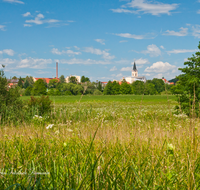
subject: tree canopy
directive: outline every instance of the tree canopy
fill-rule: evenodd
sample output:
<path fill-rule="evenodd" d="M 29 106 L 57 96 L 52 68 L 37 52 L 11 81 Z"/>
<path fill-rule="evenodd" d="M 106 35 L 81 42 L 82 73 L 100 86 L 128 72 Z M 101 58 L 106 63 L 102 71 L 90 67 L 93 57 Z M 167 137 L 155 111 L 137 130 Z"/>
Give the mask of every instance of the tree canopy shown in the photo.
<path fill-rule="evenodd" d="M 187 60 L 189 61 L 184 62 L 185 68 L 179 68 L 180 71 L 182 71 L 182 74 L 177 77 L 178 81 L 176 85 L 177 86 L 172 87 L 172 92 L 175 93 L 179 94 L 178 96 L 178 100 L 176 100 L 180 103 L 180 107 L 181 108 L 177 107 L 180 111 L 184 111 L 187 115 L 191 115 L 195 114 L 199 117 L 199 110 L 200 90 L 200 51 L 198 51 Z M 200 43 L 199 41 L 198 49 L 200 50 Z"/>
<path fill-rule="evenodd" d="M 33 95 L 37 95 L 35 96 L 40 95 L 46 95 L 47 91 L 46 85 L 44 81 L 41 79 L 39 79 L 34 83 L 33 88 L 31 94 Z"/>
<path fill-rule="evenodd" d="M 65 79 L 64 75 L 61 75 L 59 79 L 60 81 L 60 83 L 65 83 Z"/>

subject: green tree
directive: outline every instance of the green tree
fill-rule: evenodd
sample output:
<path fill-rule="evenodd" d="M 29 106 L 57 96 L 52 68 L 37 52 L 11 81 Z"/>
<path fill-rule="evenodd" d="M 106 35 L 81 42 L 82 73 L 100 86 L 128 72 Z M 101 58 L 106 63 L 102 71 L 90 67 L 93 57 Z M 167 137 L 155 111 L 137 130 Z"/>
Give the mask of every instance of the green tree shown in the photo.
<path fill-rule="evenodd" d="M 97 83 L 97 89 L 102 92 L 103 88 L 102 90 L 102 85 L 100 81 Z"/>
<path fill-rule="evenodd" d="M 74 85 L 73 89 L 72 90 L 74 95 L 81 95 L 83 92 L 84 88 L 80 85 Z"/>
<path fill-rule="evenodd" d="M 34 84 L 32 91 L 32 93 L 31 94 L 35 96 L 36 94 L 36 96 L 41 95 L 46 95 L 47 91 L 46 85 L 44 81 L 42 79 L 38 79 Z"/>
<path fill-rule="evenodd" d="M 33 88 L 30 86 L 28 86 L 25 90 L 24 95 L 26 96 L 30 96 Z"/>
<path fill-rule="evenodd" d="M 90 83 L 92 82 L 87 82 L 87 88 L 85 92 L 85 94 L 93 94 L 96 88 L 96 83 L 94 82 Z"/>
<path fill-rule="evenodd" d="M 30 84 L 27 79 L 26 81 L 25 79 L 24 86 L 25 89 L 29 87 L 30 85 Z"/>
<path fill-rule="evenodd" d="M 76 77 L 75 76 L 71 76 L 69 79 L 69 81 L 70 83 L 77 84 L 77 82 L 78 82 Z"/>
<path fill-rule="evenodd" d="M 6 77 L 5 77 L 3 69 L 1 70 L 0 71 L 0 123 L 5 120 L 6 122 L 6 113 L 10 113 L 9 114 L 10 119 L 9 120 L 14 118 L 19 120 L 20 110 L 22 110 L 23 105 L 22 102 L 19 97 L 20 97 L 20 95 L 18 91 L 18 88 L 8 88 L 8 83 Z M 2 65 L 3 68 L 6 66 Z"/>
<path fill-rule="evenodd" d="M 200 51 L 191 56 L 193 57 L 188 58 L 188 61 L 184 62 L 185 68 L 179 68 L 179 69 L 183 74 L 178 76 L 177 78 L 178 80 L 177 84 L 173 88 L 173 92 L 178 92 L 179 96 L 177 101 L 181 104 L 180 105 L 181 111 L 185 112 L 188 116 L 189 114 L 191 117 L 194 112 L 198 117 L 199 115 L 199 110 L 200 90 Z M 198 49 L 200 50 L 200 41 L 199 44 Z M 192 114 L 192 110 L 194 110 L 193 112 Z M 179 107 L 176 108 L 179 109 Z"/>
<path fill-rule="evenodd" d="M 106 95 L 112 95 L 113 93 L 113 83 L 110 81 L 108 81 L 108 82 L 104 89 L 103 93 Z"/>
<path fill-rule="evenodd" d="M 140 81 L 136 81 L 132 83 L 132 90 L 135 95 L 140 95 L 144 94 L 144 88 L 145 90 L 144 82 Z"/>
<path fill-rule="evenodd" d="M 87 76 L 85 79 L 85 82 L 90 82 L 90 80 Z"/>
<path fill-rule="evenodd" d="M 18 86 L 21 88 L 23 88 L 23 81 L 21 77 L 20 77 L 18 82 Z"/>
<path fill-rule="evenodd" d="M 93 94 L 94 95 L 102 95 L 103 93 L 97 89 L 96 89 Z"/>
<path fill-rule="evenodd" d="M 29 81 L 27 82 L 29 83 L 32 88 L 34 83 L 33 77 L 29 76 L 26 76 L 25 81 Z"/>
<path fill-rule="evenodd" d="M 155 88 L 155 85 L 153 83 L 149 82 L 148 81 L 145 85 L 145 90 L 144 94 L 147 95 L 153 95 L 157 94 L 157 92 Z"/>
<path fill-rule="evenodd" d="M 81 77 L 81 81 L 82 83 L 86 82 L 90 82 L 90 79 L 87 77 L 83 76 Z"/>
<path fill-rule="evenodd" d="M 120 94 L 120 84 L 118 82 L 114 81 L 112 85 L 114 86 L 112 86 L 113 94 L 118 95 L 116 94 Z"/>
<path fill-rule="evenodd" d="M 82 83 L 85 82 L 85 76 L 83 76 L 82 75 L 81 80 Z"/>
<path fill-rule="evenodd" d="M 18 78 L 15 76 L 11 78 L 14 79 L 16 80 Z"/>
<path fill-rule="evenodd" d="M 59 79 L 61 84 L 64 83 L 65 83 L 65 79 L 64 75 L 61 75 Z"/>
<path fill-rule="evenodd" d="M 49 82 L 48 87 L 51 88 L 56 88 L 56 86 L 57 86 L 59 82 L 58 79 L 51 79 Z"/>
<path fill-rule="evenodd" d="M 160 93 L 164 91 L 165 91 L 165 84 L 163 80 L 161 79 L 153 78 L 155 79 L 151 80 L 151 84 L 152 82 L 155 86 L 156 91 L 159 93 Z"/>
<path fill-rule="evenodd" d="M 123 94 L 131 94 L 132 92 L 131 86 L 126 82 L 122 82 L 122 84 L 120 86 L 120 93 Z"/>

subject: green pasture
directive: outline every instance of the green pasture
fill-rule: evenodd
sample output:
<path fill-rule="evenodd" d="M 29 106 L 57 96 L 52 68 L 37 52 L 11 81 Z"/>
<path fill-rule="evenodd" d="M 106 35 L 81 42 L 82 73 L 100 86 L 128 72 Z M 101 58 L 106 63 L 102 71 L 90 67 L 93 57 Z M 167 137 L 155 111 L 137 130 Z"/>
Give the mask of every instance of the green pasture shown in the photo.
<path fill-rule="evenodd" d="M 92 95 L 88 95 L 80 96 L 82 95 L 79 95 L 75 96 L 50 96 L 50 98 L 53 102 L 53 103 L 57 104 L 76 103 L 80 101 L 81 102 L 137 102 L 137 103 L 142 101 L 148 103 L 158 103 L 160 102 L 165 103 L 169 100 L 174 102 L 176 100 L 176 96 L 172 95 L 143 95 L 145 96 L 139 95 L 102 95 L 98 96 Z M 20 98 L 23 100 L 27 100 L 31 98 L 28 96 L 24 96 Z"/>

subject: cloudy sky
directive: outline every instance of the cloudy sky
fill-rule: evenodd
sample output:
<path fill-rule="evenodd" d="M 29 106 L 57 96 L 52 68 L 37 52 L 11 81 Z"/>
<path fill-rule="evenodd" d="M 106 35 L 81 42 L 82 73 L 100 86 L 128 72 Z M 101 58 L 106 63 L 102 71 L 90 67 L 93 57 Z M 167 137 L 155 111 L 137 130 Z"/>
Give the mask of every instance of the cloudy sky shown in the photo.
<path fill-rule="evenodd" d="M 88 76 L 93 81 L 99 80 L 104 81 L 119 79 L 131 75 L 131 69 L 134 59 L 140 76 L 146 76 L 147 79 L 166 77 L 164 78 L 171 79 L 180 74 L 178 67 L 184 67 L 184 61 L 196 51 L 200 40 L 200 0 L 160 0 L 156 1 L 152 0 L 47 0 L 0 0 L 0 64 L 6 65 L 5 72 L 7 77 L 18 76 L 24 77 L 28 75 L 36 77 L 55 77 L 56 73 L 55 68 L 55 62 L 59 61 L 59 75 L 67 76 L 72 75 Z"/>

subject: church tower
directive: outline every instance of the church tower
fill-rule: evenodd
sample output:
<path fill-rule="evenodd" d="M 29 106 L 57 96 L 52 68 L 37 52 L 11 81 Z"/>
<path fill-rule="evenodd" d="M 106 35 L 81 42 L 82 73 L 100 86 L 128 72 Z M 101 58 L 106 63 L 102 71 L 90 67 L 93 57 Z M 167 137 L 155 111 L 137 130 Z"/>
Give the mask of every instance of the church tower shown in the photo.
<path fill-rule="evenodd" d="M 136 69 L 136 65 L 134 60 L 134 63 L 132 73 L 132 77 L 138 77 L 138 70 Z"/>

